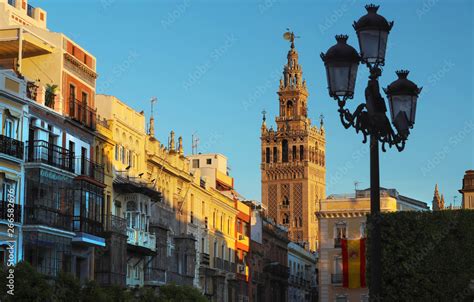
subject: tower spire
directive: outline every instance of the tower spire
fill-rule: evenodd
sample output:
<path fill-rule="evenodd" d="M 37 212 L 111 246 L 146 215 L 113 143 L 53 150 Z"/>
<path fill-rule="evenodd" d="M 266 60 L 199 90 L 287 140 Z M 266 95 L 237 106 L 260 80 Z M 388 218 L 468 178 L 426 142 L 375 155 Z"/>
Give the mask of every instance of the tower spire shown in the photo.
<path fill-rule="evenodd" d="M 438 185 L 436 184 L 435 186 L 434 195 L 432 203 L 432 207 L 433 211 L 441 210 L 441 200 L 440 195 L 438 189 Z"/>
<path fill-rule="evenodd" d="M 278 93 L 280 102 L 280 113 L 277 119 L 278 129 L 300 130 L 304 130 L 310 122 L 307 116 L 307 100 L 308 94 L 305 81 L 303 79 L 303 71 L 301 66 L 298 61 L 300 59 L 294 43 L 295 38 L 299 38 L 293 32 L 287 31 L 283 36 L 285 40 L 291 42 L 290 49 L 287 54 L 287 61 L 283 69 L 283 77 L 281 81 Z"/>

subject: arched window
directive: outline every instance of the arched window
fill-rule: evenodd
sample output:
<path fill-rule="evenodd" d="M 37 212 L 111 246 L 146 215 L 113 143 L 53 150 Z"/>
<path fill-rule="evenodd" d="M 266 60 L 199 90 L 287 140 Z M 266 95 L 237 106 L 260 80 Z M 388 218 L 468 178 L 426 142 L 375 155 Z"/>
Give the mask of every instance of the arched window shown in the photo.
<path fill-rule="evenodd" d="M 286 139 L 282 141 L 282 162 L 288 162 L 288 142 Z"/>
<path fill-rule="evenodd" d="M 273 162 L 275 162 L 275 164 L 278 160 L 278 154 L 277 147 L 274 147 L 273 150 Z"/>
<path fill-rule="evenodd" d="M 270 163 L 270 156 L 271 156 L 270 152 L 270 148 L 268 147 L 266 148 L 265 161 L 266 163 Z"/>
<path fill-rule="evenodd" d="M 299 160 L 303 161 L 304 159 L 304 146 L 302 145 L 300 145 L 300 151 Z"/>
<path fill-rule="evenodd" d="M 288 196 L 284 196 L 282 203 L 284 205 L 289 205 L 289 201 Z"/>
<path fill-rule="evenodd" d="M 293 115 L 293 110 L 294 110 L 293 106 L 293 102 L 291 101 L 287 101 L 286 108 L 286 116 L 289 117 Z"/>
<path fill-rule="evenodd" d="M 287 225 L 289 222 L 289 218 L 288 214 L 284 213 L 286 214 L 283 214 L 283 218 L 282 223 L 283 225 Z"/>
<path fill-rule="evenodd" d="M 296 161 L 297 153 L 297 148 L 294 144 L 292 147 L 292 160 L 295 161 Z"/>

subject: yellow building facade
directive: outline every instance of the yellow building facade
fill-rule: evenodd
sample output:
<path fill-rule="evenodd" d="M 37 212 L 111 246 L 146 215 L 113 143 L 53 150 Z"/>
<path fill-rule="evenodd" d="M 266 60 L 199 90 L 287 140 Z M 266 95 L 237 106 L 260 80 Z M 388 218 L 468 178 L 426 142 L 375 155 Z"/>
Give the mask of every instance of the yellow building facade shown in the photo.
<path fill-rule="evenodd" d="M 237 294 L 235 282 L 238 258 L 236 254 L 236 243 L 245 244 L 248 236 L 236 231 L 239 212 L 249 212 L 249 208 L 239 200 L 240 196 L 233 191 L 233 179 L 225 173 L 226 159 L 221 155 L 209 155 L 219 164 L 218 168 L 205 169 L 193 168 L 191 164 L 197 158 L 184 156 L 182 139 L 171 132 L 165 145 L 154 136 L 154 120 L 150 119 L 148 132 L 145 128 L 145 117 L 115 97 L 97 94 L 97 137 L 95 149 L 111 178 L 105 178 L 106 188 L 105 207 L 107 214 L 106 226 L 109 233 L 103 259 L 110 259 L 107 264 L 98 260 L 97 271 L 102 283 L 124 283 L 129 286 L 156 286 L 172 282 L 197 286 L 213 301 L 227 301 Z M 242 276 L 248 271 L 248 265 L 243 264 Z M 119 265 L 121 259 L 126 265 L 126 270 Z"/>

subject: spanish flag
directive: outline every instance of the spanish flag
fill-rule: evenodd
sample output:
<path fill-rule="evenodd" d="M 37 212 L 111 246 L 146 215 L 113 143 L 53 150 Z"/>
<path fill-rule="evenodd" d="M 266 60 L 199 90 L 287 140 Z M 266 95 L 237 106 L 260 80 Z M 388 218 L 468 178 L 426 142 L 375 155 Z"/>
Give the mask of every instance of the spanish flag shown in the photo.
<path fill-rule="evenodd" d="M 365 238 L 350 240 L 342 239 L 342 249 L 343 271 L 343 286 L 347 288 L 357 288 L 366 287 L 365 272 L 366 268 L 365 245 Z"/>

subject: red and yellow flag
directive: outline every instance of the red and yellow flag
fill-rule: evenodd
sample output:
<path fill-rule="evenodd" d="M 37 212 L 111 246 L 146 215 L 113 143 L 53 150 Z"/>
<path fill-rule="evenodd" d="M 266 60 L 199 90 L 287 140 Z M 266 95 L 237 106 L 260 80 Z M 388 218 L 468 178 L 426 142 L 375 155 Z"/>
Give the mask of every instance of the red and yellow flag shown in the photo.
<path fill-rule="evenodd" d="M 342 249 L 343 271 L 343 286 L 347 288 L 357 288 L 366 287 L 365 272 L 366 268 L 365 245 L 365 238 L 350 240 L 342 239 Z"/>

